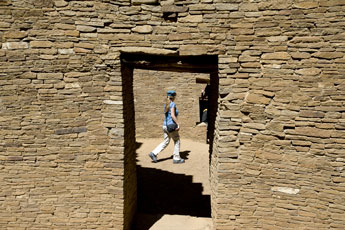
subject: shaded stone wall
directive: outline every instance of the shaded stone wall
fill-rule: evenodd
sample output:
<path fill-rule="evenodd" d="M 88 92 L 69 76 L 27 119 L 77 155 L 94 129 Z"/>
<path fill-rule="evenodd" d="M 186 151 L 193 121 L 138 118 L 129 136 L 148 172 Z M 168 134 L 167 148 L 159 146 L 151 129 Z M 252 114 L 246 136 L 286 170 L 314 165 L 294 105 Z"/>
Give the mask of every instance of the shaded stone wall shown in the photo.
<path fill-rule="evenodd" d="M 177 90 L 176 104 L 179 111 L 179 115 L 178 117 L 181 128 L 180 134 L 181 138 L 185 138 L 197 140 L 204 142 L 206 139 L 206 126 L 197 126 L 200 122 L 199 99 L 202 90 L 205 89 L 207 83 L 197 83 L 197 79 L 201 79 L 205 82 L 209 81 L 209 74 L 178 73 L 170 72 L 158 71 L 136 70 L 134 73 L 134 82 L 136 126 L 136 133 L 137 137 L 146 138 L 161 138 L 163 134 L 162 131 L 162 126 L 164 117 L 163 110 L 163 105 L 165 102 L 167 90 L 172 89 Z"/>
<path fill-rule="evenodd" d="M 121 73 L 120 50 L 124 47 L 134 47 L 130 52 L 157 52 L 162 55 L 168 50 L 180 55 L 219 55 L 219 102 L 211 164 L 212 212 L 215 229 L 343 229 L 345 217 L 345 156 L 344 147 L 345 137 L 345 92 L 344 23 L 345 1 L 339 0 L 300 1 L 296 0 L 240 1 L 155 1 L 126 0 L 114 1 L 35 1 L 31 0 L 17 1 L 6 0 L 0 2 L 0 195 L 0 226 L 17 229 L 84 229 L 99 228 L 128 229 L 135 209 L 135 174 L 133 164 L 134 149 L 132 139 L 134 125 L 126 120 L 133 115 L 131 101 L 131 85 Z"/>

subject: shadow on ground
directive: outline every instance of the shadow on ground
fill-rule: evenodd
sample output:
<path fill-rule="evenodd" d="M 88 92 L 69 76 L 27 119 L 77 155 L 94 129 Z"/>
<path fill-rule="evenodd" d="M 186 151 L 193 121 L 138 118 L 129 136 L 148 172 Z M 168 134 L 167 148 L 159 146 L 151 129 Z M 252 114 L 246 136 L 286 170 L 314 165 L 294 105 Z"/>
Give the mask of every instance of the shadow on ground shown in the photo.
<path fill-rule="evenodd" d="M 181 174 L 177 174 L 153 168 L 146 168 L 141 166 L 137 166 L 138 188 L 138 206 L 137 213 L 144 214 L 144 219 L 137 219 L 133 229 L 138 230 L 147 230 L 165 214 L 176 215 L 185 215 L 199 217 L 211 217 L 210 195 L 202 195 L 203 188 L 201 183 L 192 183 L 192 176 Z"/>

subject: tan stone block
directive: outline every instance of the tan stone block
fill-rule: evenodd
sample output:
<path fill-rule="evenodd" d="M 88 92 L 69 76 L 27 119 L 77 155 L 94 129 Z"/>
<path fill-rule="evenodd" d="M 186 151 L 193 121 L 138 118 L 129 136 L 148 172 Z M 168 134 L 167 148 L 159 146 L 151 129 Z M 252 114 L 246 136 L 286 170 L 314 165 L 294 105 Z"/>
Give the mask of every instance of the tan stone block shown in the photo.
<path fill-rule="evenodd" d="M 66 36 L 79 37 L 80 33 L 79 31 L 75 30 L 68 30 L 64 32 Z"/>
<path fill-rule="evenodd" d="M 217 11 L 234 11 L 238 10 L 239 6 L 239 4 L 233 3 L 216 3 L 215 6 Z"/>
<path fill-rule="evenodd" d="M 31 41 L 30 43 L 30 47 L 33 48 L 49 48 L 53 46 L 53 43 L 49 41 Z"/>
<path fill-rule="evenodd" d="M 203 16 L 201 15 L 188 15 L 188 16 L 181 18 L 179 18 L 179 22 L 186 23 L 199 23 L 203 21 Z"/>
<path fill-rule="evenodd" d="M 293 52 L 289 54 L 293 57 L 291 58 L 298 59 L 307 59 L 311 57 L 311 54 L 306 52 Z"/>
<path fill-rule="evenodd" d="M 315 8 L 319 6 L 318 2 L 312 1 L 308 1 L 304 2 L 299 2 L 294 4 L 294 7 L 302 9 L 310 9 Z"/>
<path fill-rule="evenodd" d="M 261 58 L 265 60 L 288 60 L 292 57 L 286 52 L 277 52 L 273 53 L 267 53 L 263 54 Z"/>
<path fill-rule="evenodd" d="M 77 27 L 73 24 L 55 23 L 57 24 L 53 25 L 58 29 L 67 30 L 75 30 L 76 28 Z"/>
<path fill-rule="evenodd" d="M 254 3 L 242 3 L 239 8 L 239 11 L 244 11 L 248 12 L 247 11 L 251 12 L 254 11 L 258 11 L 258 4 Z"/>
<path fill-rule="evenodd" d="M 311 55 L 314 57 L 316 57 L 326 59 L 331 59 L 340 58 L 344 57 L 344 53 L 342 52 L 318 52 Z"/>
<path fill-rule="evenodd" d="M 29 43 L 25 42 L 4 42 L 6 43 L 2 43 L 2 49 L 14 50 L 15 49 L 28 49 L 29 47 Z"/>
<path fill-rule="evenodd" d="M 207 54 L 208 50 L 208 48 L 207 46 L 199 45 L 181 45 L 179 51 L 180 55 L 184 56 L 189 55 L 203 55 Z"/>
<path fill-rule="evenodd" d="M 319 118 L 323 118 L 325 115 L 326 114 L 320 111 L 306 110 L 302 110 L 301 112 L 300 110 L 299 116 L 304 117 Z"/>
<path fill-rule="evenodd" d="M 148 34 L 152 33 L 153 29 L 153 27 L 149 25 L 144 25 L 142 26 L 137 26 L 132 29 L 133 32 L 136 32 L 142 34 Z"/>
<path fill-rule="evenodd" d="M 4 36 L 4 38 L 20 39 L 27 37 L 27 32 L 21 31 L 8 31 L 6 32 L 5 32 L 3 36 Z"/>
<path fill-rule="evenodd" d="M 168 40 L 175 41 L 181 41 L 191 39 L 191 37 L 192 37 L 190 33 L 172 33 L 168 35 Z"/>
<path fill-rule="evenodd" d="M 74 50 L 73 51 L 76 53 L 90 53 L 91 51 L 92 50 L 81 48 L 76 47 L 72 49 Z"/>
<path fill-rule="evenodd" d="M 12 25 L 10 23 L 6 22 L 0 22 L 0 28 L 8 28 Z"/>
<path fill-rule="evenodd" d="M 338 6 L 345 5 L 345 2 L 342 0 L 323 0 L 321 1 L 320 2 L 320 6 L 325 7 L 334 6 Z"/>
<path fill-rule="evenodd" d="M 327 130 L 310 127 L 296 127 L 295 129 L 295 133 L 299 135 L 301 135 L 313 137 L 329 138 L 330 137 L 332 132 L 331 130 Z"/>
<path fill-rule="evenodd" d="M 63 78 L 63 74 L 61 73 L 38 73 L 37 75 L 37 79 L 46 80 L 62 80 Z"/>
<path fill-rule="evenodd" d="M 245 98 L 247 102 L 257 104 L 263 104 L 268 105 L 270 103 L 271 99 L 264 96 L 252 93 L 250 93 L 245 97 L 247 98 Z"/>
<path fill-rule="evenodd" d="M 311 76 L 315 76 L 321 73 L 321 70 L 317 68 L 306 68 L 302 69 L 299 69 L 295 71 L 297 74 L 302 75 Z"/>

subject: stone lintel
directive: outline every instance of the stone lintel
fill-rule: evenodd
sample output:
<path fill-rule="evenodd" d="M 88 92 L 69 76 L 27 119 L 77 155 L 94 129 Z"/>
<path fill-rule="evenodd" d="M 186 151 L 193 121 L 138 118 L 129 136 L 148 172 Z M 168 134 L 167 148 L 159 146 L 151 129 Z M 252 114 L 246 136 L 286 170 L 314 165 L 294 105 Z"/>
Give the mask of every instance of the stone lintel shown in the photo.
<path fill-rule="evenodd" d="M 177 54 L 177 51 L 165 49 L 154 48 L 148 47 L 124 47 L 120 49 L 120 52 L 127 53 L 135 53 L 157 55 L 172 55 Z"/>

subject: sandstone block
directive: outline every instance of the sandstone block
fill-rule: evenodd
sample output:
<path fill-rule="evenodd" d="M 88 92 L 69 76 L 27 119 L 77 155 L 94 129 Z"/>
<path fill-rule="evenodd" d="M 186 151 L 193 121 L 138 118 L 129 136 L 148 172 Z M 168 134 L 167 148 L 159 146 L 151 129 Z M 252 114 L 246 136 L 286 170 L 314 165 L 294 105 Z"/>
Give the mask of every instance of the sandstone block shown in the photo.
<path fill-rule="evenodd" d="M 78 25 L 76 28 L 77 31 L 89 33 L 90 32 L 95 32 L 96 30 L 96 28 L 92 26 L 82 25 Z"/>
<path fill-rule="evenodd" d="M 211 4 L 192 4 L 191 6 L 190 4 L 189 10 L 192 11 L 212 11 L 216 8 Z"/>
<path fill-rule="evenodd" d="M 288 36 L 271 36 L 273 37 L 268 37 L 267 40 L 271 42 L 281 42 L 286 41 L 288 40 Z"/>
<path fill-rule="evenodd" d="M 17 49 L 28 49 L 29 47 L 29 43 L 25 42 L 4 42 L 6 43 L 2 43 L 2 49 L 10 49 L 8 50 Z"/>
<path fill-rule="evenodd" d="M 201 15 L 188 15 L 188 16 L 181 18 L 179 18 L 179 22 L 190 23 L 199 23 L 203 21 L 203 16 Z"/>
<path fill-rule="evenodd" d="M 307 59 L 311 57 L 311 54 L 306 52 L 293 52 L 289 54 L 293 57 L 291 58 L 298 59 Z"/>
<path fill-rule="evenodd" d="M 331 59 L 340 58 L 344 57 L 344 53 L 340 52 L 318 52 L 311 55 L 314 57 L 316 57 L 326 59 Z"/>
<path fill-rule="evenodd" d="M 30 47 L 33 48 L 49 48 L 53 46 L 53 43 L 49 41 L 31 41 L 30 43 Z"/>
<path fill-rule="evenodd" d="M 59 1 L 54 1 L 55 6 L 58 7 L 64 7 L 68 5 L 68 2 L 61 0 L 57 0 Z"/>
<path fill-rule="evenodd" d="M 55 27 L 58 29 L 67 30 L 75 30 L 76 28 L 77 27 L 73 24 L 67 24 L 61 23 L 57 23 L 56 25 L 55 23 Z"/>
<path fill-rule="evenodd" d="M 315 8 L 319 6 L 318 3 L 319 2 L 311 1 L 307 1 L 305 2 L 299 2 L 294 4 L 294 7 L 302 9 L 310 9 Z"/>
<path fill-rule="evenodd" d="M 313 137 L 328 138 L 330 137 L 332 132 L 329 130 L 321 129 L 310 127 L 296 127 L 295 129 L 295 133 L 299 135 L 301 135 Z"/>
<path fill-rule="evenodd" d="M 186 12 L 188 11 L 188 7 L 183 6 L 169 5 L 164 5 L 162 8 L 162 12 L 165 13 L 181 13 Z"/>
<path fill-rule="evenodd" d="M 135 32 L 143 34 L 147 34 L 152 33 L 153 29 L 152 26 L 148 25 L 144 25 L 142 26 L 138 26 L 132 29 L 133 32 Z"/>
<path fill-rule="evenodd" d="M 273 53 L 267 53 L 263 54 L 261 58 L 265 60 L 288 60 L 292 57 L 286 52 L 277 52 Z"/>
<path fill-rule="evenodd" d="M 180 55 L 184 56 L 187 55 L 206 55 L 208 51 L 208 47 L 207 46 L 199 45 L 181 45 L 179 51 Z"/>
<path fill-rule="evenodd" d="M 153 48 L 145 47 L 125 47 L 120 49 L 121 52 L 132 53 L 138 53 L 162 55 L 176 54 L 177 52 L 177 51 L 166 49 Z"/>
<path fill-rule="evenodd" d="M 67 36 L 78 37 L 79 37 L 80 33 L 79 31 L 75 30 L 68 30 L 63 33 Z"/>
<path fill-rule="evenodd" d="M 219 11 L 234 11 L 238 10 L 239 6 L 239 4 L 233 3 L 216 3 L 216 10 Z"/>
<path fill-rule="evenodd" d="M 3 36 L 6 38 L 19 39 L 25 38 L 27 36 L 27 32 L 19 31 L 8 31 L 6 32 L 5 32 Z"/>
<path fill-rule="evenodd" d="M 59 80 L 63 79 L 63 74 L 61 73 L 38 73 L 37 75 L 37 79 L 46 80 Z"/>
<path fill-rule="evenodd" d="M 321 70 L 317 68 L 303 68 L 305 69 L 300 69 L 295 71 L 297 74 L 302 75 L 311 76 L 315 76 L 321 73 Z"/>
<path fill-rule="evenodd" d="M 254 11 L 258 11 L 258 4 L 254 3 L 242 3 L 239 8 L 239 11 L 246 11 L 244 12 L 250 11 L 248 12 Z"/>
<path fill-rule="evenodd" d="M 8 28 L 12 25 L 10 23 L 4 22 L 0 22 L 0 28 Z"/>
<path fill-rule="evenodd" d="M 245 98 L 247 102 L 257 104 L 263 104 L 268 105 L 270 103 L 271 99 L 266 97 L 262 95 L 251 93 L 250 93 L 245 97 L 247 98 Z"/>
<path fill-rule="evenodd" d="M 320 2 L 320 6 L 328 7 L 331 6 L 338 6 L 345 5 L 345 2 L 342 0 L 323 0 L 321 1 Z"/>
<path fill-rule="evenodd" d="M 323 118 L 325 115 L 326 114 L 320 111 L 305 110 L 301 110 L 303 111 L 300 111 L 299 116 L 303 117 L 318 118 Z"/>
<path fill-rule="evenodd" d="M 182 33 L 178 33 L 176 34 L 170 34 L 168 35 L 168 39 L 171 41 L 181 41 L 191 39 L 191 37 L 192 37 L 190 33 L 186 33 L 180 34 Z"/>
<path fill-rule="evenodd" d="M 70 54 L 74 54 L 74 50 L 72 49 L 58 49 L 58 53 L 61 54 L 65 54 L 66 55 Z"/>
<path fill-rule="evenodd" d="M 244 122 L 243 127 L 259 130 L 264 130 L 266 126 L 264 125 L 266 124 L 254 123 L 245 123 Z"/>

